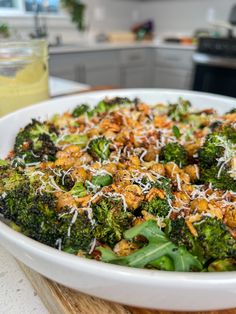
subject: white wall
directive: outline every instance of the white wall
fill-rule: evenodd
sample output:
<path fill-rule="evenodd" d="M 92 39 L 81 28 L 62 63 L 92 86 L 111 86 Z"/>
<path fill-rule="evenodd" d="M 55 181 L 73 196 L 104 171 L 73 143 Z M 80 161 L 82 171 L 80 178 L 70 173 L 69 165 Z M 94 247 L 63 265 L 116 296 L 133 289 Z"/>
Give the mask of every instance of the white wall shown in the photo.
<path fill-rule="evenodd" d="M 202 28 L 207 27 L 207 13 L 212 7 L 216 18 L 224 20 L 228 18 L 229 12 L 232 5 L 236 4 L 236 0 L 155 0 L 151 1 L 145 0 L 141 1 L 127 0 L 83 0 L 87 6 L 86 15 L 86 23 L 90 34 L 115 30 L 129 30 L 133 23 L 147 19 L 154 19 L 156 27 L 156 34 L 159 35 L 166 33 L 180 33 L 191 34 L 197 28 Z M 75 42 L 79 40 L 84 36 L 78 32 L 74 24 L 72 24 L 68 15 L 63 18 L 55 17 L 46 19 L 50 33 L 50 40 L 53 41 L 56 35 L 63 34 L 63 42 Z M 33 27 L 33 20 L 31 17 L 23 18 L 18 17 L 6 18 L 0 16 L 0 21 L 7 21 L 19 33 L 26 35 L 32 31 Z"/>
<path fill-rule="evenodd" d="M 142 16 L 144 19 L 151 18 L 155 20 L 156 30 L 157 34 L 160 34 L 170 32 L 176 33 L 177 32 L 191 34 L 195 29 L 200 28 L 208 27 L 207 21 L 207 17 L 209 13 L 209 10 L 213 9 L 213 14 L 217 20 L 227 20 L 229 15 L 230 10 L 234 3 L 236 5 L 236 0 L 157 0 L 150 2 L 143 2 L 141 6 Z"/>
<path fill-rule="evenodd" d="M 87 5 L 85 21 L 86 19 L 87 32 L 84 34 L 80 34 L 73 23 L 71 23 L 69 15 L 65 13 L 63 17 L 56 17 L 56 16 L 46 19 L 48 28 L 50 32 L 50 41 L 53 42 L 58 34 L 62 34 L 63 41 L 73 43 L 82 38 L 89 33 L 91 36 L 95 33 L 117 30 L 128 30 L 133 23 L 139 21 L 140 15 L 139 9 L 141 6 L 140 2 L 136 2 L 131 0 L 84 0 L 83 3 Z M 26 17 L 8 17 L 0 16 L 0 22 L 7 22 L 17 34 L 21 34 L 25 38 L 29 33 L 33 31 L 33 18 L 28 16 Z"/>

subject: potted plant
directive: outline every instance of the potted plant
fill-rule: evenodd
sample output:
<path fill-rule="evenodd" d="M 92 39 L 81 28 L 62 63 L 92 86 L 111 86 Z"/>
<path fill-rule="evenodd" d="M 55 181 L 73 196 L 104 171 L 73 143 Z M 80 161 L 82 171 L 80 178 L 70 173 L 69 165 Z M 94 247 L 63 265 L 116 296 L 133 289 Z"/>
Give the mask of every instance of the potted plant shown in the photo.
<path fill-rule="evenodd" d="M 69 12 L 71 16 L 72 21 L 77 25 L 78 30 L 82 31 L 85 30 L 84 17 L 84 15 L 86 7 L 80 0 L 62 0 L 62 3 L 64 6 Z"/>

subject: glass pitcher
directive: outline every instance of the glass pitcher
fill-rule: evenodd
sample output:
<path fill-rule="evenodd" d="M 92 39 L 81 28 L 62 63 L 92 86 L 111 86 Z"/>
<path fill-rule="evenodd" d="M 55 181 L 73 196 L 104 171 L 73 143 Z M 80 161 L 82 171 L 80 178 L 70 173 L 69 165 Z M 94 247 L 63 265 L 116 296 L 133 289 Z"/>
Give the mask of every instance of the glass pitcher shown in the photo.
<path fill-rule="evenodd" d="M 0 117 L 10 112 L 29 105 L 45 100 L 49 98 L 48 75 L 48 55 L 47 42 L 44 40 L 28 40 L 30 41 L 8 42 L 0 42 Z"/>

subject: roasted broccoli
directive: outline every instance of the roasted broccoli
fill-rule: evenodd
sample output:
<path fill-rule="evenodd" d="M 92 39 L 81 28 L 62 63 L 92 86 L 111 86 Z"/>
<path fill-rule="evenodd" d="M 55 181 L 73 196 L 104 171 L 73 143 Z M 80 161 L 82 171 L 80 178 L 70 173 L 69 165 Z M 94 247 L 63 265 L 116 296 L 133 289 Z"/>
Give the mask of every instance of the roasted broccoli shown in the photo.
<path fill-rule="evenodd" d="M 57 132 L 55 128 L 52 124 L 43 123 L 37 120 L 33 119 L 31 123 L 29 124 L 17 134 L 14 147 L 14 152 L 16 157 L 20 158 L 23 162 L 28 163 L 32 163 L 46 160 L 53 161 L 55 160 L 55 156 L 57 152 L 57 147 L 55 146 L 55 142 L 57 138 Z"/>
<path fill-rule="evenodd" d="M 178 219 L 169 221 L 166 233 L 171 240 L 178 245 L 184 245 L 190 252 L 198 257 L 201 261 L 207 265 L 208 263 L 217 259 L 236 258 L 236 242 L 233 238 L 229 230 L 224 223 L 216 218 L 209 217 L 205 216 L 201 221 L 193 223 L 194 228 L 196 229 L 197 235 L 193 236 L 188 229 L 185 222 L 183 218 L 178 218 Z"/>
<path fill-rule="evenodd" d="M 234 169 L 231 169 L 231 163 L 232 159 L 236 157 L 236 131 L 233 127 L 227 126 L 220 130 L 215 131 L 207 136 L 204 145 L 200 149 L 198 153 L 199 158 L 200 174 L 201 179 L 203 183 L 211 183 L 217 188 L 236 191 L 236 181 L 231 172 L 234 172 Z"/>
<path fill-rule="evenodd" d="M 170 201 L 173 197 L 172 193 L 171 184 L 170 180 L 164 177 L 162 177 L 155 181 L 151 181 L 147 179 L 149 178 L 143 178 L 140 184 L 144 186 L 142 187 L 149 187 L 149 191 L 152 188 L 156 188 L 162 190 L 165 196 L 165 198 L 161 198 L 158 196 L 154 197 L 149 201 L 143 201 L 140 207 L 141 210 L 144 210 L 148 212 L 153 215 L 160 217 L 166 217 L 170 211 Z"/>
<path fill-rule="evenodd" d="M 229 172 L 230 168 L 225 166 L 225 168 L 220 171 L 219 167 L 215 166 L 211 166 L 210 168 L 201 168 L 200 171 L 200 176 L 203 183 L 210 183 L 216 188 L 223 190 L 230 190 L 236 192 L 236 180 L 232 177 L 231 177 Z"/>
<path fill-rule="evenodd" d="M 110 144 L 110 140 L 106 139 L 103 135 L 103 137 L 98 137 L 94 139 L 91 140 L 88 145 L 87 152 L 94 158 L 98 160 L 106 160 L 109 158 L 110 154 L 110 147 L 109 149 Z"/>
<path fill-rule="evenodd" d="M 90 107 L 86 104 L 83 104 L 76 106 L 72 112 L 72 116 L 75 118 L 77 118 L 84 114 L 84 113 L 88 112 L 89 108 Z"/>
<path fill-rule="evenodd" d="M 158 197 L 154 197 L 151 201 L 147 202 L 143 202 L 141 206 L 141 209 L 146 211 L 156 216 L 161 217 L 166 217 L 168 214 L 170 210 L 170 206 L 167 200 L 166 199 L 162 199 Z"/>
<path fill-rule="evenodd" d="M 73 187 L 70 191 L 71 195 L 75 197 L 83 197 L 87 195 L 87 191 L 82 182 L 79 181 L 75 183 Z"/>
<path fill-rule="evenodd" d="M 189 108 L 191 107 L 191 103 L 188 101 L 181 98 L 179 98 L 178 103 L 174 104 L 170 104 L 169 107 L 168 116 L 174 121 L 181 122 L 179 121 L 183 122 L 187 116 L 189 112 Z"/>
<path fill-rule="evenodd" d="M 95 236 L 98 240 L 111 246 L 112 247 L 119 241 L 123 238 L 123 232 L 129 228 L 131 224 L 133 217 L 131 213 L 124 211 L 123 203 L 120 199 L 116 199 L 111 197 L 107 198 L 103 198 L 98 203 L 92 204 L 93 214 L 93 218 L 95 221 Z"/>
<path fill-rule="evenodd" d="M 88 116 L 91 117 L 95 114 L 98 113 L 102 113 L 110 110 L 122 105 L 131 104 L 132 102 L 131 100 L 126 97 L 115 97 L 111 99 L 106 99 L 106 98 L 98 103 L 92 110 L 88 111 Z"/>
<path fill-rule="evenodd" d="M 225 113 L 227 114 L 232 114 L 236 113 L 236 108 L 231 109 L 229 112 Z"/>
<path fill-rule="evenodd" d="M 159 157 L 162 162 L 166 163 L 171 162 L 175 162 L 179 167 L 183 167 L 187 165 L 188 161 L 188 154 L 184 147 L 181 144 L 177 143 L 173 142 L 175 143 L 169 143 L 167 144 L 161 149 Z"/>
<path fill-rule="evenodd" d="M 13 222 L 14 230 L 18 229 L 24 234 L 38 241 L 54 247 L 58 246 L 57 241 L 61 242 L 60 246 L 63 250 L 74 249 L 73 253 L 79 250 L 87 252 L 90 248 L 90 244 L 94 237 L 92 224 L 86 213 L 82 214 L 77 212 L 77 209 L 66 208 L 58 214 L 57 209 L 57 198 L 54 193 L 48 192 L 44 190 L 39 190 L 38 187 L 43 182 L 37 182 L 38 178 L 29 178 L 27 174 L 23 173 L 18 169 L 8 166 L 4 166 L 5 170 L 1 172 L 1 166 L 0 169 L 1 182 L 0 197 L 0 213 L 7 219 Z M 71 231 L 72 237 L 68 235 Z"/>
<path fill-rule="evenodd" d="M 232 258 L 227 258 L 229 259 L 217 260 L 215 261 L 209 265 L 207 269 L 208 269 L 209 272 L 215 272 L 232 271 L 236 271 L 236 260 Z"/>
<path fill-rule="evenodd" d="M 94 238 L 94 232 L 92 223 L 87 212 L 80 213 L 75 209 L 73 212 L 69 207 L 64 213 L 62 212 L 59 218 L 59 224 L 58 229 L 61 241 L 61 249 L 69 253 L 75 254 L 81 251 L 85 253 L 89 252 L 92 242 Z"/>

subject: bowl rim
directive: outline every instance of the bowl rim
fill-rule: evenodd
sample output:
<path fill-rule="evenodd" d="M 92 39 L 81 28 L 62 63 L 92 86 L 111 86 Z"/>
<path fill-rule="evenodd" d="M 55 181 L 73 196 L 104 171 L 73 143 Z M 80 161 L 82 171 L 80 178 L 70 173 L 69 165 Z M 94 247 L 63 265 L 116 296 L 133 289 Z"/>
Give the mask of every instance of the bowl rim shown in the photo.
<path fill-rule="evenodd" d="M 205 284 L 209 287 L 209 283 L 228 284 L 230 280 L 236 283 L 236 271 L 220 272 L 183 272 L 167 271 L 143 269 L 117 265 L 106 263 L 77 256 L 64 252 L 39 242 L 16 231 L 11 228 L 4 223 L 0 221 L 0 238 L 3 237 L 9 242 L 14 242 L 14 244 L 26 251 L 30 251 L 34 253 L 34 255 L 38 255 L 45 260 L 49 259 L 58 264 L 65 265 L 66 268 L 73 270 L 77 269 L 85 273 L 96 274 L 96 276 L 106 277 L 110 277 L 111 272 L 115 277 L 121 277 L 130 281 L 140 283 L 140 281 L 145 281 L 154 286 L 158 281 L 163 283 L 163 279 L 167 285 L 175 282 L 180 286 L 184 286 L 194 283 L 195 286 L 200 287 Z M 180 94 L 196 96 L 200 96 L 214 100 L 214 98 L 218 100 L 233 102 L 236 102 L 235 98 L 206 93 L 201 93 L 193 91 L 170 89 L 147 88 L 143 89 L 138 88 L 136 89 L 123 89 L 107 90 L 87 92 L 75 95 L 59 97 L 42 102 L 13 112 L 5 116 L 0 118 L 0 124 L 4 121 L 20 114 L 22 115 L 29 110 L 36 111 L 43 106 L 65 100 L 68 101 L 92 95 L 96 96 L 120 94 L 137 92 L 141 93 L 143 91 L 147 93 L 151 92 Z M 8 248 L 4 246 L 6 250 Z"/>

